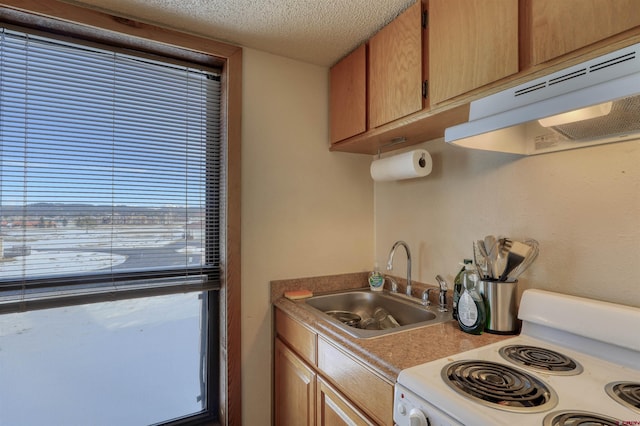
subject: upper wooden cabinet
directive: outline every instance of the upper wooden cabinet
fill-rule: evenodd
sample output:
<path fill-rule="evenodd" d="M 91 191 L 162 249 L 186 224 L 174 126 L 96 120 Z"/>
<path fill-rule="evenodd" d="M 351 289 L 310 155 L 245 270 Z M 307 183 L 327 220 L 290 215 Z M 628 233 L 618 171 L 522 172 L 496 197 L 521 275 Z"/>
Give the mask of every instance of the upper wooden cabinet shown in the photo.
<path fill-rule="evenodd" d="M 503 78 L 518 72 L 518 0 L 428 0 L 428 43 L 424 44 L 428 51 L 429 75 L 429 98 L 432 106 L 441 102 Z"/>
<path fill-rule="evenodd" d="M 590 53 L 603 54 L 640 40 L 640 0 L 419 0 L 370 39 L 367 50 L 364 45 L 331 69 L 331 150 L 369 154 L 408 146 L 444 136 L 445 128 L 467 121 L 470 102 L 482 96 L 484 91 L 491 93 L 526 81 L 530 76 L 558 70 L 564 64 Z M 428 80 L 427 98 L 422 97 L 424 80 Z M 427 11 L 427 26 L 423 28 L 423 10 Z"/>
<path fill-rule="evenodd" d="M 420 0 L 418 1 L 371 38 L 369 42 L 369 56 L 368 60 L 369 68 L 368 91 L 369 97 L 369 127 L 374 128 L 423 109 L 422 84 L 423 80 L 422 63 L 422 12 Z"/>
<path fill-rule="evenodd" d="M 434 106 L 441 102 L 518 72 L 518 0 L 422 0 L 416 2 L 371 38 L 366 46 L 361 46 L 334 66 L 330 71 L 331 149 L 353 152 L 376 152 L 376 148 L 388 144 L 393 138 L 413 143 L 443 136 L 445 127 L 466 121 L 462 107 L 442 115 L 442 119 L 429 116 L 427 105 Z M 374 135 L 375 141 L 365 146 L 345 147 L 340 142 L 357 137 L 366 138 L 367 134 Z M 424 129 L 411 117 L 427 111 Z M 405 134 L 395 130 L 406 123 L 413 127 Z M 424 83 L 428 80 L 428 95 L 425 100 Z M 428 24 L 425 30 L 427 17 L 423 12 L 428 9 Z"/>
<path fill-rule="evenodd" d="M 330 69 L 330 132 L 331 144 L 366 131 L 366 89 L 366 45 L 362 45 Z"/>
<path fill-rule="evenodd" d="M 531 43 L 531 65 L 539 64 L 633 28 L 640 25 L 640 1 L 633 0 L 527 0 L 529 4 L 525 13 L 529 13 L 529 19 Z"/>

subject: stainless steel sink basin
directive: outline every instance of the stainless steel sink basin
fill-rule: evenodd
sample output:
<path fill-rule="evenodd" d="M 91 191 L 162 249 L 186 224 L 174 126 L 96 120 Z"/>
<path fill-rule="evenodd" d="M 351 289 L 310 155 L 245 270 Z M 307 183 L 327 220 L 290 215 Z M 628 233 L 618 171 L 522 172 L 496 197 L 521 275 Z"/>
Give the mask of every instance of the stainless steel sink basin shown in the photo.
<path fill-rule="evenodd" d="M 307 304 L 321 313 L 323 317 L 354 337 L 361 338 L 370 338 L 448 321 L 452 319 L 451 312 L 439 312 L 435 306 L 424 307 L 420 304 L 409 300 L 403 296 L 395 295 L 385 292 L 373 292 L 366 289 L 362 289 L 314 296 L 305 300 Z M 396 320 L 399 326 L 392 328 L 382 328 L 374 318 L 374 312 L 379 308 L 383 308 Z"/>

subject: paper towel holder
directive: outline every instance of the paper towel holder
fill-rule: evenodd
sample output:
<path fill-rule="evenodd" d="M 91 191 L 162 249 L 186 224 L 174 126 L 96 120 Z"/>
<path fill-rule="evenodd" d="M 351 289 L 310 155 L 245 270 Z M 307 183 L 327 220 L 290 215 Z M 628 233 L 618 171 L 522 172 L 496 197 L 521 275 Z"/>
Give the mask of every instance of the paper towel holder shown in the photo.
<path fill-rule="evenodd" d="M 423 169 L 426 165 L 426 156 L 423 152 L 421 155 L 421 157 L 418 161 L 418 163 Z"/>
<path fill-rule="evenodd" d="M 406 137 L 402 136 L 394 138 L 389 142 L 378 147 L 377 152 L 377 156 L 379 160 L 381 157 L 381 149 L 387 147 L 406 142 L 407 141 Z M 424 165 L 421 166 L 424 167 Z"/>
<path fill-rule="evenodd" d="M 394 138 L 390 143 L 381 146 L 381 147 L 378 148 L 377 153 L 377 158 L 380 159 L 381 157 L 381 148 L 388 146 L 394 145 L 406 141 L 405 137 Z M 426 167 L 426 155 L 422 152 L 421 157 L 418 161 L 418 163 L 422 168 Z"/>

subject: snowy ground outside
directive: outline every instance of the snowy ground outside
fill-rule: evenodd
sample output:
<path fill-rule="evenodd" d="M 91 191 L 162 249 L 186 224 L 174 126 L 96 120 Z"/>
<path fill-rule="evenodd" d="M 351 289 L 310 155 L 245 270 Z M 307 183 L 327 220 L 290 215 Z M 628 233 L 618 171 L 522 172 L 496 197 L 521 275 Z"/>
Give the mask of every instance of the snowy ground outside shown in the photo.
<path fill-rule="evenodd" d="M 58 425 L 62 426 L 145 425 L 201 411 L 200 368 L 202 336 L 201 323 L 202 301 L 197 293 L 190 293 L 93 304 L 20 313 L 0 315 L 0 426 Z M 118 266 L 127 261 L 127 256 L 100 252 L 107 249 L 104 242 L 118 249 L 161 249 L 181 241 L 181 230 L 158 228 L 122 230 L 112 241 L 108 231 L 75 229 L 13 230 L 3 234 L 5 248 L 24 240 L 32 248 L 31 255 L 0 262 L 0 272 L 4 278 L 10 274 L 21 274 L 25 266 L 44 264 L 59 272 L 87 272 Z M 184 244 L 175 246 L 175 252 L 201 257 L 200 251 Z M 81 250 L 42 250 L 43 247 L 69 247 L 70 243 Z"/>
<path fill-rule="evenodd" d="M 169 228 L 157 226 L 139 227 L 122 227 L 114 228 L 107 226 L 87 230 L 83 228 L 22 228 L 4 229 L 2 237 L 5 251 L 11 247 L 25 245 L 31 247 L 31 255 L 0 260 L 0 273 L 3 278 L 19 276 L 26 270 L 47 266 L 40 274 L 64 274 L 94 271 L 121 265 L 127 260 L 127 256 L 110 252 L 114 250 L 134 249 L 142 251 L 154 248 L 166 247 L 173 243 L 184 242 L 183 233 L 180 227 Z M 178 253 L 193 255 L 200 261 L 203 253 L 199 246 L 191 245 L 184 245 L 174 250 Z"/>

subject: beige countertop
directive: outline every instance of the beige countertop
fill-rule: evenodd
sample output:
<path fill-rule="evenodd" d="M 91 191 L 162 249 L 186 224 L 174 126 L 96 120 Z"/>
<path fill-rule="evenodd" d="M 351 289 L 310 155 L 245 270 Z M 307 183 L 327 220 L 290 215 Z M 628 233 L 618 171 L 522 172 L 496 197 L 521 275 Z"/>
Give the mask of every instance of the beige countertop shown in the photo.
<path fill-rule="evenodd" d="M 367 283 L 367 273 L 357 273 L 330 276 L 287 280 L 271 281 L 271 297 L 274 305 L 295 319 L 305 324 L 322 336 L 339 345 L 342 349 L 368 365 L 386 379 L 394 384 L 400 371 L 406 368 L 452 355 L 512 337 L 484 333 L 478 336 L 461 332 L 456 321 L 431 325 L 368 339 L 356 338 L 344 332 L 303 301 L 292 301 L 283 297 L 284 291 L 306 289 L 318 293 L 365 287 Z M 414 283 L 413 287 L 418 294 L 429 285 Z M 398 279 L 400 286 L 405 284 Z"/>

